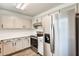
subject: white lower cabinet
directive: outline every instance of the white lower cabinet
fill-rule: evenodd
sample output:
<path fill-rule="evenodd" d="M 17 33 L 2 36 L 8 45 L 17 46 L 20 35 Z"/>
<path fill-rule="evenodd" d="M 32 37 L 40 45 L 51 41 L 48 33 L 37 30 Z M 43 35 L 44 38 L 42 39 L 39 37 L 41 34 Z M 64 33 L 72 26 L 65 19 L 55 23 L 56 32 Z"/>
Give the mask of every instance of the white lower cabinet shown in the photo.
<path fill-rule="evenodd" d="M 17 51 L 30 47 L 29 44 L 31 42 L 29 42 L 27 37 L 20 37 L 22 38 L 17 38 L 17 40 L 15 40 L 15 47 L 16 51 Z"/>
<path fill-rule="evenodd" d="M 27 38 L 23 37 L 25 38 L 22 38 L 22 46 L 23 50 L 25 48 L 27 48 L 27 42 L 28 44 Z"/>
<path fill-rule="evenodd" d="M 14 45 L 15 51 L 18 51 L 22 49 L 22 42 L 21 38 L 16 38 L 15 42 L 14 40 Z"/>
<path fill-rule="evenodd" d="M 12 40 L 5 40 L 3 44 L 3 55 L 6 55 L 12 53 L 14 50 L 12 45 L 13 45 L 11 41 Z"/>
<path fill-rule="evenodd" d="M 30 47 L 31 46 L 30 41 L 30 37 L 27 37 L 27 42 L 28 40 L 27 47 Z"/>
<path fill-rule="evenodd" d="M 3 43 L 3 55 L 7 55 L 15 52 L 21 50 L 25 48 L 27 48 L 31 46 L 30 43 L 30 36 L 29 38 L 27 37 L 22 37 L 20 38 L 8 39 L 4 40 Z"/>
<path fill-rule="evenodd" d="M 43 46 L 44 41 L 43 37 L 38 37 L 38 52 L 42 55 L 44 55 L 44 44 Z"/>
<path fill-rule="evenodd" d="M 24 37 L 23 39 L 22 37 L 23 45 L 22 43 L 23 47 L 23 48 L 27 48 L 30 47 L 30 41 L 29 37 Z"/>

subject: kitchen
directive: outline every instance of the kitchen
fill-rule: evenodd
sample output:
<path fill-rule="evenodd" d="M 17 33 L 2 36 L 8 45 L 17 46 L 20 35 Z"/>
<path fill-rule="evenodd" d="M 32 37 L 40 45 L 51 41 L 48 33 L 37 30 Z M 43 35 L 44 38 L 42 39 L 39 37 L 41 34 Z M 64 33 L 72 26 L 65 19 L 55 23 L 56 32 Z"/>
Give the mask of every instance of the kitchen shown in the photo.
<path fill-rule="evenodd" d="M 71 4 L 61 3 L 28 3 L 30 4 L 26 3 L 3 3 L 1 4 L 0 2 L 0 56 L 76 56 L 75 37 L 75 13 L 78 13 L 79 11 L 79 4 L 75 4 L 69 3 Z M 62 20 L 63 19 L 65 20 Z"/>

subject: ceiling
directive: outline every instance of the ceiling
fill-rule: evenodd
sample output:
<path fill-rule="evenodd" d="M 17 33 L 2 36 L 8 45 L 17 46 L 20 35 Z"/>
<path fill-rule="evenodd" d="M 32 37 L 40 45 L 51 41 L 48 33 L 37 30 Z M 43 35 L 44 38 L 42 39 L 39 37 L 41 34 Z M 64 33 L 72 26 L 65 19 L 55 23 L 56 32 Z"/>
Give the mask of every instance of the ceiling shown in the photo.
<path fill-rule="evenodd" d="M 50 9 L 55 7 L 59 5 L 61 5 L 61 3 L 31 3 L 24 9 L 26 10 L 21 10 L 16 8 L 16 3 L 0 3 L 0 9 L 4 9 L 10 11 L 15 12 L 29 16 L 34 16 L 39 14 Z"/>

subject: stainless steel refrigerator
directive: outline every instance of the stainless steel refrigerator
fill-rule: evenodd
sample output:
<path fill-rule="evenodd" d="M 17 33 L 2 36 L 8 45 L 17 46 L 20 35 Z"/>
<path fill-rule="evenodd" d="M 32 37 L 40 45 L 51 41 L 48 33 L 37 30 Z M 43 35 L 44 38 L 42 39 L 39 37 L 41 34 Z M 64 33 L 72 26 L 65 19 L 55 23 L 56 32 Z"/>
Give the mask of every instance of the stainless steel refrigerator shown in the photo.
<path fill-rule="evenodd" d="M 51 26 L 50 39 L 50 46 L 51 52 L 53 56 L 67 56 L 68 54 L 68 17 L 66 13 L 67 12 L 63 12 L 59 13 L 59 12 L 52 15 L 51 16 Z"/>

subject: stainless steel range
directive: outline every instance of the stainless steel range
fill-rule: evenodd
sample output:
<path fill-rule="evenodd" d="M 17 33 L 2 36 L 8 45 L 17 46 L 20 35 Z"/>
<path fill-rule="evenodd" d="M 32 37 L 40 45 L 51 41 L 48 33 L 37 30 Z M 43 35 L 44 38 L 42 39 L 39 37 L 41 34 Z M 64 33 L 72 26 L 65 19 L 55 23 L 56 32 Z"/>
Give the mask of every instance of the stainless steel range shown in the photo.
<path fill-rule="evenodd" d="M 38 48 L 38 40 L 37 36 L 31 36 L 31 47 L 37 54 Z"/>

